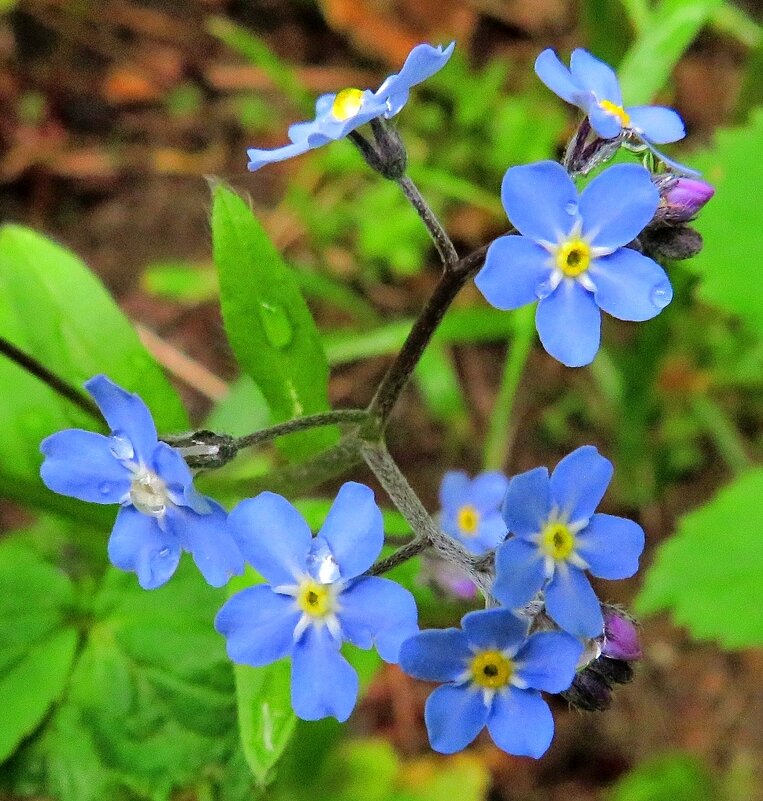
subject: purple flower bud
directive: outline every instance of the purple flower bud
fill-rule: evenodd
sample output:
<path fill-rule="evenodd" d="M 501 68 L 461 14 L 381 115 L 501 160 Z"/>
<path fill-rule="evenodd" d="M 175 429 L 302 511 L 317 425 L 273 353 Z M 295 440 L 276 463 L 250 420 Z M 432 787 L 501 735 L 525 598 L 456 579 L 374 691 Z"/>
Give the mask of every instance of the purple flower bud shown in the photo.
<path fill-rule="evenodd" d="M 700 180 L 681 177 L 672 182 L 663 195 L 663 202 L 666 208 L 667 216 L 671 222 L 684 222 L 692 219 L 713 196 L 715 192 L 714 187 Z"/>
<path fill-rule="evenodd" d="M 604 639 L 601 654 L 612 659 L 631 661 L 640 659 L 642 655 L 636 627 L 632 621 L 616 610 L 608 609 L 604 615 Z"/>

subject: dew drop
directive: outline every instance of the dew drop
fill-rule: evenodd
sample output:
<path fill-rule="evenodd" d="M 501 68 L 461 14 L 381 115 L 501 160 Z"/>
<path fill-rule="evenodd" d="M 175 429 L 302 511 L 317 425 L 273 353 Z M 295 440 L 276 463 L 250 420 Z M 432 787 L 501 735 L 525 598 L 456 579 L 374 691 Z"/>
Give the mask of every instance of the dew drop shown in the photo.
<path fill-rule="evenodd" d="M 570 201 L 565 204 L 564 208 L 565 212 L 571 216 L 577 215 L 578 211 L 578 202 Z"/>
<path fill-rule="evenodd" d="M 307 558 L 307 565 L 308 571 L 320 584 L 328 584 L 337 581 L 340 577 L 339 567 L 325 540 L 317 536 L 312 542 L 310 551 Z"/>
<path fill-rule="evenodd" d="M 269 343 L 274 347 L 278 349 L 283 349 L 289 346 L 293 340 L 294 332 L 292 325 L 285 310 L 277 304 L 261 303 L 259 309 L 260 319 L 262 323 L 265 335 Z"/>
<path fill-rule="evenodd" d="M 170 553 L 170 549 L 167 547 L 163 547 L 158 553 L 159 557 L 166 558 Z"/>
<path fill-rule="evenodd" d="M 542 300 L 550 295 L 554 290 L 558 284 L 551 279 L 549 279 L 541 283 L 537 286 L 535 291 L 536 297 L 540 300 Z"/>
<path fill-rule="evenodd" d="M 111 484 L 108 482 L 102 482 L 99 486 L 99 492 L 103 495 L 108 495 L 111 490 Z"/>
<path fill-rule="evenodd" d="M 129 460 L 133 458 L 134 454 L 134 449 L 131 443 L 127 440 L 118 436 L 112 436 L 109 447 L 112 454 L 119 460 Z"/>
<path fill-rule="evenodd" d="M 672 287 L 668 281 L 664 281 L 654 286 L 651 291 L 650 298 L 653 305 L 660 310 L 666 307 L 671 301 L 673 296 Z"/>

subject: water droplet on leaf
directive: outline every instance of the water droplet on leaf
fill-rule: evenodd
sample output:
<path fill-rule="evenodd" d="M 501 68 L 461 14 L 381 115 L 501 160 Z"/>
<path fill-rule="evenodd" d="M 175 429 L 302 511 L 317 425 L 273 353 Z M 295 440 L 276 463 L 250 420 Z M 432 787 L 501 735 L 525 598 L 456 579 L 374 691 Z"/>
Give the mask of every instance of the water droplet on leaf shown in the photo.
<path fill-rule="evenodd" d="M 292 325 L 285 310 L 280 305 L 262 302 L 259 308 L 260 319 L 262 323 L 265 335 L 269 343 L 274 347 L 278 349 L 283 349 L 289 346 L 293 340 L 294 332 Z"/>
<path fill-rule="evenodd" d="M 671 302 L 673 294 L 671 285 L 667 280 L 654 286 L 651 291 L 650 298 L 652 304 L 660 310 L 666 307 Z"/>

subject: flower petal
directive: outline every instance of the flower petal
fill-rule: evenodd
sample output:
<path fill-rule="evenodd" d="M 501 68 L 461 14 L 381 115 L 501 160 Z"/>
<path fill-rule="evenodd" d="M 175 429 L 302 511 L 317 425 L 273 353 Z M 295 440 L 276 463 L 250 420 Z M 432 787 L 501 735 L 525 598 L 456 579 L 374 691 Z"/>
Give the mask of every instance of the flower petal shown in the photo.
<path fill-rule="evenodd" d="M 495 696 L 487 725 L 491 736 L 496 745 L 509 754 L 538 758 L 546 752 L 553 738 L 554 724 L 550 709 L 538 692 L 511 687 L 507 692 L 500 693 Z"/>
<path fill-rule="evenodd" d="M 407 101 L 408 93 L 411 87 L 426 80 L 445 66 L 451 56 L 455 46 L 455 41 L 444 49 L 440 46 L 434 47 L 428 44 L 419 44 L 412 49 L 399 73 L 391 75 L 384 81 L 375 94 L 376 99 L 388 101 L 388 109 L 384 116 L 388 118 L 398 113 Z"/>
<path fill-rule="evenodd" d="M 625 245 L 632 241 L 652 219 L 660 202 L 659 191 L 652 181 L 648 170 L 637 164 L 620 164 L 608 168 L 589 183 L 580 196 L 579 210 L 583 221 L 583 235 L 588 237 L 594 246 L 614 249 Z"/>
<path fill-rule="evenodd" d="M 501 508 L 508 488 L 508 479 L 501 471 L 486 471 L 476 476 L 471 483 L 470 490 L 470 496 L 475 507 L 482 512 L 489 512 Z"/>
<path fill-rule="evenodd" d="M 537 546 L 515 536 L 501 544 L 496 551 L 496 576 L 491 592 L 502 604 L 512 610 L 520 608 L 527 604 L 542 587 L 545 581 L 544 558 L 542 551 Z"/>
<path fill-rule="evenodd" d="M 401 643 L 418 632 L 416 604 L 412 594 L 396 582 L 385 578 L 364 576 L 353 581 L 341 594 L 338 615 L 344 637 L 358 647 L 369 649 L 373 644 L 383 659 L 390 663 L 398 663 Z"/>
<path fill-rule="evenodd" d="M 125 390 L 103 375 L 97 375 L 86 382 L 85 387 L 100 409 L 107 423 L 114 434 L 127 440 L 132 444 L 137 461 L 148 464 L 158 441 L 156 429 L 149 409 L 138 395 Z"/>
<path fill-rule="evenodd" d="M 271 149 L 261 149 L 251 148 L 247 150 L 248 162 L 247 167 L 249 171 L 255 171 L 266 165 L 273 163 L 282 161 L 302 154 L 314 148 L 305 139 L 297 143 L 292 143 L 279 148 Z"/>
<path fill-rule="evenodd" d="M 534 68 L 536 73 L 542 82 L 553 92 L 567 102 L 577 105 L 575 97 L 582 87 L 578 85 L 572 77 L 570 70 L 564 66 L 554 51 L 549 48 L 541 52 L 537 57 Z"/>
<path fill-rule="evenodd" d="M 550 258 L 548 251 L 527 237 L 514 235 L 498 237 L 488 248 L 485 264 L 475 278 L 475 284 L 488 302 L 496 308 L 504 310 L 515 309 L 538 300 L 537 289 L 543 282 L 547 281 L 551 273 Z"/>
<path fill-rule="evenodd" d="M 41 442 L 40 450 L 46 457 L 40 469 L 41 478 L 47 487 L 57 493 L 93 503 L 106 504 L 120 503 L 130 490 L 131 476 L 129 470 L 116 459 L 111 449 L 112 439 L 97 433 L 76 429 L 69 429 L 52 434 Z"/>
<path fill-rule="evenodd" d="M 665 165 L 674 173 L 685 176 L 697 178 L 701 177 L 701 172 L 687 166 L 669 158 L 652 144 L 652 143 L 645 139 L 643 140 L 649 150 Z"/>
<path fill-rule="evenodd" d="M 152 459 L 152 465 L 156 472 L 167 484 L 169 489 L 181 504 L 189 507 L 200 514 L 208 514 L 212 508 L 208 500 L 194 488 L 192 475 L 189 467 L 178 450 L 163 442 L 159 442 L 154 451 Z"/>
<path fill-rule="evenodd" d="M 578 195 L 574 184 L 565 169 L 558 163 L 551 161 L 543 161 L 509 168 L 503 178 L 501 196 L 508 218 L 521 234 L 537 242 L 542 241 L 556 243 L 568 235 L 576 222 Z"/>
<path fill-rule="evenodd" d="M 585 289 L 575 280 L 563 279 L 559 286 L 548 296 L 539 302 L 536 312 L 536 324 L 541 342 L 548 353 L 562 363 L 569 367 L 580 367 L 588 364 L 595 358 L 600 342 L 600 312 L 592 294 Z"/>
<path fill-rule="evenodd" d="M 538 467 L 515 476 L 510 479 L 503 505 L 502 514 L 510 533 L 526 539 L 532 539 L 540 532 L 551 510 L 551 496 L 548 470 L 544 467 Z"/>
<path fill-rule="evenodd" d="M 470 538 L 464 537 L 460 537 L 461 541 L 465 544 L 468 550 L 478 555 L 495 548 L 504 541 L 507 535 L 507 527 L 500 512 L 496 511 L 491 513 L 483 515 L 481 518 L 476 536 Z"/>
<path fill-rule="evenodd" d="M 620 248 L 610 255 L 594 260 L 589 270 L 589 274 L 596 288 L 594 295 L 596 302 L 600 308 L 618 319 L 632 321 L 644 321 L 652 318 L 661 312 L 672 300 L 673 292 L 669 279 L 664 270 L 653 260 L 629 248 Z"/>
<path fill-rule="evenodd" d="M 579 48 L 572 52 L 570 60 L 570 71 L 573 79 L 581 88 L 592 91 L 599 101 L 606 100 L 617 106 L 622 106 L 622 97 L 618 80 L 614 71 L 610 66 L 596 58 L 586 50 Z"/>
<path fill-rule="evenodd" d="M 244 571 L 244 559 L 227 526 L 227 514 L 223 507 L 209 499 L 210 514 L 199 514 L 186 507 L 176 507 L 167 513 L 167 523 L 169 528 L 175 532 L 183 547 L 192 554 L 195 563 L 207 582 L 214 587 L 224 586 L 233 575 L 241 575 Z"/>
<path fill-rule="evenodd" d="M 273 585 L 294 584 L 296 580 L 307 572 L 307 557 L 312 541 L 311 531 L 300 513 L 282 496 L 269 492 L 263 492 L 254 498 L 242 501 L 229 514 L 228 523 L 232 536 L 245 559 Z"/>
<path fill-rule="evenodd" d="M 455 510 L 463 504 L 471 482 L 466 472 L 462 471 L 449 471 L 444 474 L 440 487 L 439 494 L 440 506 L 442 510 Z"/>
<path fill-rule="evenodd" d="M 425 721 L 432 749 L 442 754 L 451 754 L 461 750 L 474 740 L 483 728 L 488 716 L 488 708 L 485 704 L 481 693 L 467 686 L 444 685 L 434 690 L 427 700 L 425 706 Z"/>
<path fill-rule="evenodd" d="M 623 579 L 633 575 L 638 571 L 639 558 L 644 549 L 645 537 L 643 530 L 636 522 L 625 518 L 600 513 L 593 515 L 588 526 L 577 535 L 576 542 L 576 551 L 587 563 L 592 574 L 603 579 Z"/>
<path fill-rule="evenodd" d="M 533 689 L 554 693 L 559 693 L 569 688 L 574 678 L 578 661 L 583 651 L 583 642 L 568 634 L 557 632 L 541 632 L 532 635 L 514 658 L 515 675 Z"/>
<path fill-rule="evenodd" d="M 599 106 L 595 99 L 591 99 L 589 102 L 585 103 L 585 109 L 591 126 L 597 135 L 603 139 L 611 139 L 619 135 L 623 129 L 620 119 L 616 116 Z"/>
<path fill-rule="evenodd" d="M 464 633 L 457 628 L 437 629 L 424 630 L 402 642 L 399 657 L 401 668 L 407 673 L 417 679 L 442 682 L 456 680 L 463 674 L 473 656 Z"/>
<path fill-rule="evenodd" d="M 589 581 L 582 571 L 565 563 L 560 563 L 545 591 L 546 612 L 565 631 L 579 637 L 599 637 L 602 633 L 604 624 L 599 601 L 592 588 Z"/>
<path fill-rule="evenodd" d="M 461 625 L 470 645 L 479 649 L 495 649 L 503 651 L 516 651 L 526 638 L 528 630 L 528 620 L 519 618 L 507 609 L 495 608 L 479 610 L 468 613 L 462 618 Z"/>
<path fill-rule="evenodd" d="M 331 636 L 326 627 L 309 626 L 293 648 L 291 687 L 292 705 L 297 716 L 304 720 L 315 720 L 332 716 L 342 723 L 349 717 L 357 699 L 359 682 L 357 674 L 340 652 L 339 645 Z"/>
<path fill-rule="evenodd" d="M 217 631 L 226 637 L 226 646 L 228 655 L 232 661 L 257 667 L 269 664 L 290 654 L 294 643 L 294 630 L 302 614 L 291 597 L 274 593 L 268 585 L 258 585 L 246 588 L 235 594 L 222 606 L 215 619 L 214 624 Z"/>
<path fill-rule="evenodd" d="M 658 106 L 635 106 L 626 109 L 631 121 L 632 127 L 645 138 L 657 144 L 673 143 L 685 137 L 685 128 L 681 117 L 674 109 Z"/>
<path fill-rule="evenodd" d="M 108 553 L 110 561 L 117 567 L 126 571 L 136 572 L 140 586 L 144 589 L 154 589 L 166 583 L 176 570 L 181 554 L 181 545 L 176 536 L 170 531 L 162 531 L 156 518 L 141 513 L 131 506 L 120 508 L 108 545 Z"/>
<path fill-rule="evenodd" d="M 613 473 L 612 463 L 600 454 L 595 446 L 581 446 L 566 456 L 558 463 L 551 476 L 550 484 L 553 501 L 570 522 L 586 521 L 592 516 L 604 495 L 611 481 Z"/>
<path fill-rule="evenodd" d="M 318 539 L 326 542 L 339 568 L 341 578 L 345 580 L 358 576 L 371 566 L 379 554 L 383 545 L 384 535 L 382 514 L 375 501 L 373 490 L 366 486 L 355 482 L 347 482 L 341 487 L 321 529 L 318 534 Z"/>

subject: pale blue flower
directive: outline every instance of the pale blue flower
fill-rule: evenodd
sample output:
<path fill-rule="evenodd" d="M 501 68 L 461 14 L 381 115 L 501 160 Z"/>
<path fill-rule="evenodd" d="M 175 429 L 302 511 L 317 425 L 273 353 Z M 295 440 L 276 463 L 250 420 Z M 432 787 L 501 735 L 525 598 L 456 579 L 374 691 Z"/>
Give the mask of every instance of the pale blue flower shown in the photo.
<path fill-rule="evenodd" d="M 388 119 L 396 115 L 407 102 L 410 89 L 428 78 L 444 67 L 453 52 L 455 43 L 451 43 L 446 49 L 421 43 L 412 49 L 399 73 L 389 76 L 376 91 L 347 88 L 337 93 L 325 94 L 316 100 L 315 117 L 312 121 L 296 123 L 289 128 L 288 134 L 291 144 L 271 150 L 248 149 L 249 170 L 254 171 L 267 164 L 284 160 L 344 137 L 352 131 L 376 118 Z"/>

